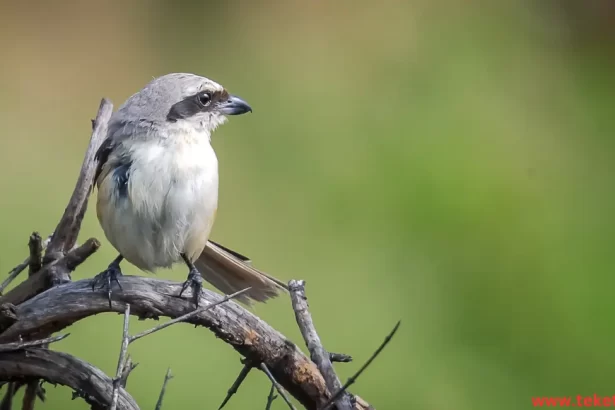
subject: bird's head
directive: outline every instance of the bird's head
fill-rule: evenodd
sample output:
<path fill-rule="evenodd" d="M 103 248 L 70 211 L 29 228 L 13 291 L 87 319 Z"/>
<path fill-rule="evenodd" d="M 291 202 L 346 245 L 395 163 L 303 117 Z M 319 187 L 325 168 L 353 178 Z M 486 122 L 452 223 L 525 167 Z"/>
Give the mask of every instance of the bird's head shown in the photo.
<path fill-rule="evenodd" d="M 210 133 L 218 126 L 224 123 L 228 115 L 238 115 L 253 111 L 251 107 L 239 97 L 229 94 L 223 86 L 205 77 L 186 73 L 172 73 L 154 79 L 140 91 L 129 98 L 118 111 L 123 113 L 122 117 L 150 123 L 154 125 L 165 125 L 184 129 L 191 128 Z"/>

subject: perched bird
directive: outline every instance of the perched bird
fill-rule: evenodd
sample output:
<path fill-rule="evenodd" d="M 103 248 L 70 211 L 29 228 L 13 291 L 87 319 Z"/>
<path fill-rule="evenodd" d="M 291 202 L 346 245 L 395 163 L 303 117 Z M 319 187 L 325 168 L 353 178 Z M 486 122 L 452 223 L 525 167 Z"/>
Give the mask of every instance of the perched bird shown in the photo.
<path fill-rule="evenodd" d="M 210 142 L 213 131 L 227 120 L 227 115 L 238 115 L 253 111 L 250 106 L 240 98 L 229 94 L 221 85 L 207 78 L 187 73 L 172 73 L 153 80 L 140 91 L 130 97 L 111 117 L 106 138 L 96 155 L 99 163 L 95 178 L 98 193 L 96 210 L 98 218 L 106 237 L 120 254 L 106 269 L 95 277 L 92 287 L 107 287 L 111 304 L 111 288 L 114 281 L 121 287 L 118 277 L 122 275 L 119 263 L 124 259 L 143 270 L 151 272 L 183 261 L 189 269 L 188 277 L 183 286 L 180 297 L 189 286 L 197 305 L 202 286 L 202 277 L 222 292 L 228 294 L 250 287 L 249 291 L 238 297 L 242 302 L 263 301 L 275 296 L 286 287 L 284 283 L 252 267 L 249 260 L 240 254 L 209 240 L 218 205 L 218 161 Z"/>

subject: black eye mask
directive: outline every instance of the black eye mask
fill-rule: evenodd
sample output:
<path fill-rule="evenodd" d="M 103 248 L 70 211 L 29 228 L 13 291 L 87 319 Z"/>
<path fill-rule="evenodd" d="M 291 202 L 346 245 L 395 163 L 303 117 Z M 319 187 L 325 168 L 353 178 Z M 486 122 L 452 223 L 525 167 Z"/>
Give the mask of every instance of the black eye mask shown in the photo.
<path fill-rule="evenodd" d="M 225 101 L 230 97 L 226 91 L 209 92 L 211 91 L 203 91 L 190 96 L 172 106 L 167 115 L 167 120 L 170 122 L 175 122 L 180 119 L 185 119 L 202 112 L 209 112 L 214 111 L 220 101 Z"/>

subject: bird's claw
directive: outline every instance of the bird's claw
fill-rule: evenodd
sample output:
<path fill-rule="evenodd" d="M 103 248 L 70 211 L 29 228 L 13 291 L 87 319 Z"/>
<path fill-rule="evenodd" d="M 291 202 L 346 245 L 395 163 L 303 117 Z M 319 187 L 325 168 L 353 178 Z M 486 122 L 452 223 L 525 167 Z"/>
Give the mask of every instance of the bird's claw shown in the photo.
<path fill-rule="evenodd" d="M 123 275 L 119 266 L 110 265 L 106 270 L 100 273 L 93 278 L 92 283 L 92 291 L 95 291 L 96 286 L 99 289 L 107 289 L 109 306 L 110 307 L 112 306 L 111 301 L 112 286 L 113 282 L 117 283 L 118 287 L 123 290 L 120 282 L 119 281 L 119 277 Z"/>
<path fill-rule="evenodd" d="M 193 299 L 196 306 L 198 307 L 199 303 L 200 293 L 201 295 L 203 279 L 200 273 L 195 269 L 190 271 L 186 281 L 183 283 L 182 288 L 179 295 L 181 297 L 184 292 L 190 287 L 192 291 Z"/>

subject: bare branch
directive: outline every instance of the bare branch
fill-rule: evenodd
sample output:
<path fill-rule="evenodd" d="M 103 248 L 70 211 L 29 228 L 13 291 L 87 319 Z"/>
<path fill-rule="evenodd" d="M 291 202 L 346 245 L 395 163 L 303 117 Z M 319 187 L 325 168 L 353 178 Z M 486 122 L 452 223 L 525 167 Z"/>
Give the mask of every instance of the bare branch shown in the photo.
<path fill-rule="evenodd" d="M 119 395 L 119 390 L 120 386 L 126 358 L 129 341 L 129 333 L 128 335 L 129 328 L 130 308 L 130 304 L 126 304 L 124 315 L 123 333 L 121 347 L 117 367 L 115 380 L 114 378 L 113 383 L 113 387 L 112 400 L 110 410 L 116 410 L 117 406 L 117 402 Z"/>
<path fill-rule="evenodd" d="M 260 363 L 259 367 L 268 377 L 280 395 L 284 400 L 288 406 L 292 410 L 296 410 L 296 409 L 290 400 L 284 389 L 275 378 L 270 371 L 265 363 Z"/>
<path fill-rule="evenodd" d="M 238 389 L 245 379 L 249 373 L 253 366 L 249 361 L 243 367 L 238 376 L 231 387 L 228 391 L 226 396 L 222 403 L 217 410 L 221 410 L 228 402 L 235 393 L 237 393 Z"/>
<path fill-rule="evenodd" d="M 133 370 L 138 366 L 138 363 L 134 363 L 133 364 L 132 359 L 129 354 L 126 359 L 126 363 L 125 363 L 120 382 L 120 386 L 125 388 L 127 384 L 127 381 L 128 377 Z"/>
<path fill-rule="evenodd" d="M 33 380 L 28 382 L 26 388 L 22 402 L 22 410 L 33 410 L 35 402 L 37 397 L 38 382 L 37 380 Z"/>
<path fill-rule="evenodd" d="M 106 291 L 91 291 L 91 278 L 52 288 L 15 307 L 16 315 L 19 319 L 0 334 L 0 343 L 15 341 L 21 335 L 25 338 L 41 338 L 65 328 L 75 322 L 89 316 L 105 312 L 124 313 L 124 307 L 128 302 L 131 306 L 131 314 L 141 318 L 157 318 L 161 316 L 175 318 L 194 311 L 193 301 L 178 297 L 181 287 L 180 283 L 154 278 L 125 275 L 121 277 L 122 287 L 112 293 L 113 305 L 109 307 Z M 237 303 L 230 301 L 198 313 L 185 322 L 207 327 L 220 339 L 230 345 L 238 352 L 256 363 L 264 362 L 278 382 L 308 410 L 314 410 L 324 405 L 330 394 L 318 369 L 301 351 L 297 346 L 276 330 Z M 225 298 L 203 287 L 198 305 L 206 307 Z M 357 396 L 355 410 L 368 408 L 366 403 Z"/>
<path fill-rule="evenodd" d="M 38 232 L 33 232 L 30 236 L 28 245 L 29 249 L 29 259 L 28 276 L 30 277 L 42 269 L 43 247 L 42 238 Z M 34 408 L 37 397 L 41 397 L 41 400 L 44 400 L 44 394 L 41 393 L 41 389 L 39 384 L 39 380 L 36 379 L 28 381 L 22 402 L 22 410 L 34 410 Z M 48 343 L 42 343 L 41 347 L 48 347 Z"/>
<path fill-rule="evenodd" d="M 73 249 L 60 259 L 49 263 L 43 267 L 40 271 L 34 274 L 0 298 L 0 305 L 8 303 L 16 305 L 20 304 L 49 288 L 52 284 L 54 278 L 70 277 L 69 274 L 80 264 L 100 248 L 100 242 L 94 238 L 90 238 L 82 245 Z"/>
<path fill-rule="evenodd" d="M 12 408 L 13 398 L 16 392 L 16 387 L 15 383 L 8 383 L 7 386 L 7 390 L 1 402 L 0 403 L 0 410 L 12 410 Z"/>
<path fill-rule="evenodd" d="M 0 353 L 14 351 L 19 350 L 30 347 L 35 347 L 45 345 L 62 340 L 70 335 L 70 333 L 65 334 L 57 336 L 38 340 L 0 344 Z"/>
<path fill-rule="evenodd" d="M 340 390 L 342 385 L 333 367 L 328 353 L 323 346 L 321 342 L 308 309 L 308 304 L 307 297 L 305 293 L 305 281 L 301 280 L 291 280 L 289 283 L 289 290 L 293 308 L 297 322 L 304 340 L 310 353 L 311 360 L 316 364 L 323 377 L 330 392 L 334 392 Z M 337 410 L 349 410 L 353 407 L 348 395 L 342 393 L 336 401 Z"/>
<path fill-rule="evenodd" d="M 78 392 L 90 404 L 103 408 L 103 404 L 111 403 L 113 389 L 112 380 L 100 370 L 90 364 L 68 354 L 41 348 L 29 348 L 0 354 L 0 381 L 22 380 L 30 378 L 39 379 L 45 379 L 50 382 L 67 386 Z M 118 410 L 140 410 L 133 399 L 124 389 L 119 389 Z"/>
<path fill-rule="evenodd" d="M 90 238 L 82 245 L 74 248 L 69 252 L 66 255 L 63 259 L 65 268 L 70 272 L 73 271 L 89 257 L 99 249 L 101 245 L 99 241 L 95 238 Z"/>
<path fill-rule="evenodd" d="M 95 156 L 99 148 L 106 137 L 108 122 L 111 116 L 113 110 L 113 106 L 111 102 L 103 98 L 100 104 L 89 143 L 76 184 L 69 202 L 50 242 L 45 255 L 46 261 L 58 259 L 65 253 L 72 249 L 76 241 L 87 206 L 89 196 L 93 185 L 97 162 Z"/>
<path fill-rule="evenodd" d="M 352 376 L 348 380 L 341 389 L 331 396 L 327 403 L 323 407 L 323 409 L 328 409 L 330 405 L 348 389 L 356 380 L 362 373 L 373 361 L 384 348 L 385 348 L 397 331 L 400 325 L 401 321 L 398 321 L 391 332 L 387 335 L 384 341 L 372 355 L 358 371 Z"/>
<path fill-rule="evenodd" d="M 30 237 L 29 242 L 29 249 L 30 253 L 29 260 L 29 270 L 28 275 L 30 276 L 40 270 L 42 266 L 42 258 L 43 246 L 42 239 L 38 233 L 39 232 L 33 232 Z"/>
<path fill-rule="evenodd" d="M 272 382 L 271 386 L 270 391 L 268 396 L 265 410 L 270 410 L 273 402 L 278 396 L 276 395 L 274 395 L 275 390 L 275 386 Z"/>
<path fill-rule="evenodd" d="M 171 373 L 171 368 L 169 367 L 165 375 L 165 376 L 158 400 L 156 404 L 155 410 L 161 410 L 162 408 L 163 399 L 166 391 L 166 387 L 168 383 L 173 377 Z"/>
<path fill-rule="evenodd" d="M 9 272 L 7 278 L 0 285 L 0 296 L 2 293 L 8 286 L 25 268 L 29 266 L 30 260 L 30 255 L 25 260 L 14 268 Z M 43 248 L 45 248 L 51 239 L 51 234 L 43 243 Z"/>

